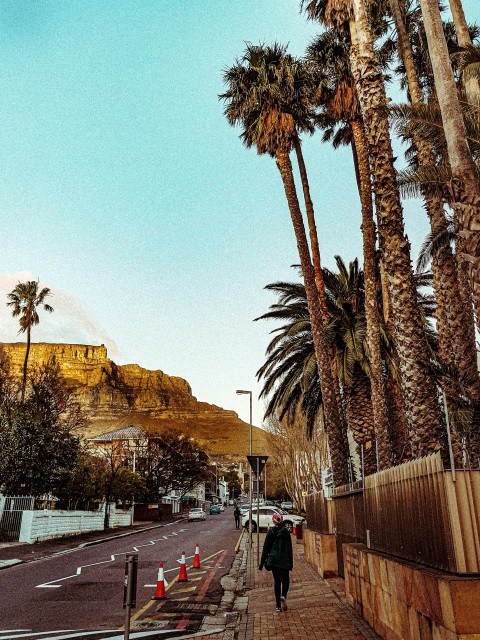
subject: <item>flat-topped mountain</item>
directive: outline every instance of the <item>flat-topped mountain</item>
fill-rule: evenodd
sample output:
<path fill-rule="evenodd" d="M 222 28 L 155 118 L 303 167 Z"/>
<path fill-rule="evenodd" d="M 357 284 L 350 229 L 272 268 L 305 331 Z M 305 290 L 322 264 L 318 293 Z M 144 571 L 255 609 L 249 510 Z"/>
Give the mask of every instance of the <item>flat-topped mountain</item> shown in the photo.
<path fill-rule="evenodd" d="M 85 435 L 90 436 L 130 425 L 138 426 L 150 434 L 159 433 L 167 428 L 174 428 L 198 440 L 201 446 L 211 453 L 236 456 L 247 454 L 249 435 L 249 425 L 239 419 L 237 413 L 197 400 L 192 394 L 191 386 L 184 379 L 166 374 L 160 370 L 151 371 L 134 364 L 118 365 L 107 357 L 107 350 L 105 346 L 66 344 L 32 343 L 29 358 L 29 368 L 55 357 L 66 384 L 73 392 L 89 418 L 89 426 Z M 10 358 L 13 374 L 21 379 L 26 348 L 25 343 L 3 343 L 3 349 Z M 260 429 L 253 427 L 253 453 L 267 453 L 266 434 Z"/>

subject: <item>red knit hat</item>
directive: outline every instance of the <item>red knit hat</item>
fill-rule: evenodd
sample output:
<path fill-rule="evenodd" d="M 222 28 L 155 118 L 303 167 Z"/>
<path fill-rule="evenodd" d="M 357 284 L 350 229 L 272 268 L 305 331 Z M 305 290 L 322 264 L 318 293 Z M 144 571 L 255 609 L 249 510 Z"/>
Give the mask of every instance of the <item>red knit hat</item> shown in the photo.
<path fill-rule="evenodd" d="M 272 521 L 274 525 L 276 525 L 280 524 L 283 520 L 283 516 L 280 514 L 274 513 L 274 514 L 272 517 Z"/>

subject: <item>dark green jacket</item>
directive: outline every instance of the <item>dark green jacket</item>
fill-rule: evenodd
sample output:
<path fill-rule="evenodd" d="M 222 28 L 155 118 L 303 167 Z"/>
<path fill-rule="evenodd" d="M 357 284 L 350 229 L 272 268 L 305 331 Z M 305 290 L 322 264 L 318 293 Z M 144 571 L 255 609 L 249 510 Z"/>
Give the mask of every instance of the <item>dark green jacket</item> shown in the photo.
<path fill-rule="evenodd" d="M 272 527 L 267 533 L 264 543 L 259 569 L 261 570 L 265 565 L 267 569 L 278 568 L 293 570 L 293 554 L 291 536 L 286 527 L 282 525 L 279 527 Z"/>

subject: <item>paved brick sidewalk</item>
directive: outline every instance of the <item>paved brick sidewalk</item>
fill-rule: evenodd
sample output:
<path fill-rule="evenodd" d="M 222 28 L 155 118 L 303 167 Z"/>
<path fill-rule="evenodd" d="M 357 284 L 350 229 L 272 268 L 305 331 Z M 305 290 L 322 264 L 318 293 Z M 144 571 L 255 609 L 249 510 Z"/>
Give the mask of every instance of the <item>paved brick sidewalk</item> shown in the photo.
<path fill-rule="evenodd" d="M 303 545 L 294 542 L 294 569 L 291 575 L 290 590 L 288 596 L 288 612 L 275 613 L 275 603 L 273 591 L 273 579 L 271 573 L 264 570 L 259 572 L 254 561 L 252 575 L 249 579 L 248 571 L 245 579 L 246 593 L 248 597 L 248 609 L 241 614 L 237 624 L 238 640 L 298 640 L 302 639 L 317 640 L 355 640 L 359 639 L 380 640 L 368 624 L 346 603 L 343 592 L 343 580 L 339 579 L 325 581 L 304 560 Z M 260 549 L 262 548 L 264 535 L 260 535 Z"/>

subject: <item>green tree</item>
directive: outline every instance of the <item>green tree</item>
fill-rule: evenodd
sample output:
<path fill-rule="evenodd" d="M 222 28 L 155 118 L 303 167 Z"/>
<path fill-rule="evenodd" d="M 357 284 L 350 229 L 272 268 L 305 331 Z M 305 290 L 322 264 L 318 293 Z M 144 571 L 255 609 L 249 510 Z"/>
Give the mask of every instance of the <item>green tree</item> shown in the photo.
<path fill-rule="evenodd" d="M 0 406 L 0 486 L 4 492 L 30 494 L 38 496 L 48 493 L 56 494 L 68 481 L 79 454 L 79 439 L 73 434 L 74 430 L 84 425 L 84 418 L 78 406 L 65 389 L 57 366 L 53 360 L 32 371 L 30 378 L 30 391 L 23 401 L 7 399 Z"/>
<path fill-rule="evenodd" d="M 209 462 L 208 455 L 202 450 L 194 439 L 174 430 L 167 430 L 159 436 L 149 437 L 148 450 L 145 458 L 138 460 L 138 469 L 145 479 L 150 498 L 156 498 L 167 495 L 173 490 L 179 491 L 181 495 L 185 494 L 207 478 L 209 474 Z"/>
<path fill-rule="evenodd" d="M 39 281 L 28 281 L 24 283 L 19 282 L 12 292 L 8 294 L 9 301 L 7 305 L 13 307 L 12 314 L 13 317 L 20 317 L 19 322 L 20 327 L 19 333 L 27 333 L 27 345 L 23 370 L 23 380 L 21 394 L 21 400 L 24 401 L 26 388 L 28 360 L 30 348 L 31 334 L 31 327 L 39 324 L 40 320 L 38 313 L 37 308 L 41 307 L 49 313 L 53 312 L 53 308 L 44 301 L 48 296 L 52 295 L 50 289 L 46 287 L 39 291 Z"/>

